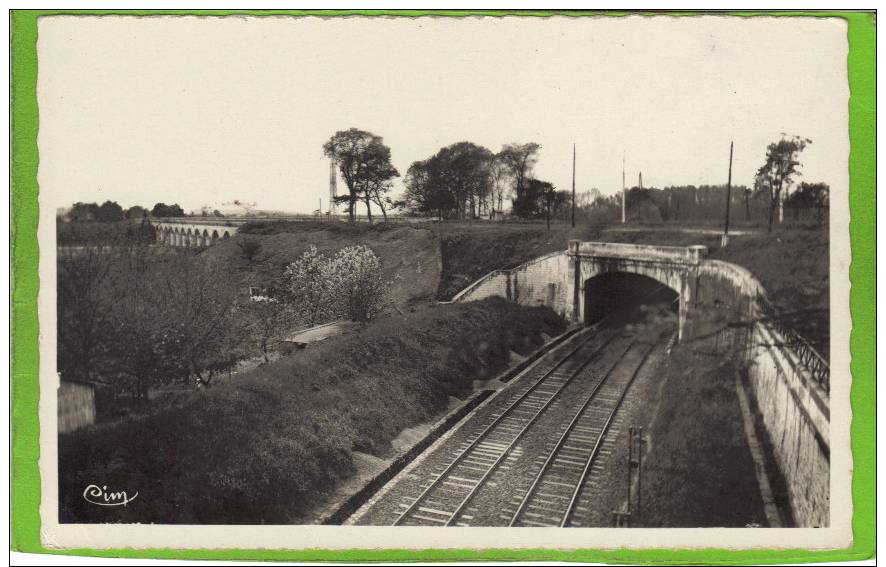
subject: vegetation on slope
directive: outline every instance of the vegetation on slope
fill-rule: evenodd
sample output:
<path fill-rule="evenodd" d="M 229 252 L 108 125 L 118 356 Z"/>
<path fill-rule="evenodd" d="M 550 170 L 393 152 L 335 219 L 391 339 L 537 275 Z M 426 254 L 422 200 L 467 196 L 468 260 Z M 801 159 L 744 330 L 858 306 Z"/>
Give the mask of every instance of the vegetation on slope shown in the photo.
<path fill-rule="evenodd" d="M 274 286 L 287 266 L 302 256 L 311 246 L 315 246 L 319 252 L 330 255 L 347 246 L 358 244 L 368 245 L 380 259 L 383 279 L 391 282 L 389 297 L 393 305 L 400 309 L 416 303 L 433 299 L 440 275 L 440 258 L 439 247 L 433 234 L 425 229 L 387 223 L 374 224 L 337 222 L 333 223 L 293 222 L 278 221 L 243 225 L 235 238 L 221 242 L 207 249 L 201 254 L 209 260 L 221 263 L 227 267 L 232 280 L 241 286 Z M 253 242 L 255 247 L 248 256 L 241 245 L 246 242 Z"/>
<path fill-rule="evenodd" d="M 643 459 L 642 522 L 643 527 L 744 527 L 749 524 L 767 525 L 762 502 L 746 437 L 734 382 L 735 368 L 727 358 L 702 354 L 680 345 L 672 353 L 669 365 L 659 373 L 663 384 L 647 402 L 652 407 L 638 413 L 648 419 L 636 425 L 644 426 L 649 451 Z M 703 400 L 703 403 L 687 403 L 687 400 Z"/>
<path fill-rule="evenodd" d="M 566 323 L 548 308 L 522 307 L 494 298 L 479 303 L 438 306 L 402 316 L 385 317 L 357 332 L 287 356 L 232 381 L 195 394 L 177 404 L 131 420 L 95 426 L 59 437 L 60 517 L 65 522 L 252 523 L 287 523 L 324 497 L 339 480 L 353 473 L 352 452 L 357 450 L 385 456 L 394 437 L 405 428 L 427 420 L 446 408 L 449 396 L 466 396 L 475 380 L 489 379 L 507 368 L 511 350 L 526 354 L 542 343 L 542 333 L 552 335 L 563 331 Z M 127 506 L 103 507 L 88 505 L 81 496 L 85 487 L 98 481 L 112 490 L 124 490 L 140 496 Z"/>

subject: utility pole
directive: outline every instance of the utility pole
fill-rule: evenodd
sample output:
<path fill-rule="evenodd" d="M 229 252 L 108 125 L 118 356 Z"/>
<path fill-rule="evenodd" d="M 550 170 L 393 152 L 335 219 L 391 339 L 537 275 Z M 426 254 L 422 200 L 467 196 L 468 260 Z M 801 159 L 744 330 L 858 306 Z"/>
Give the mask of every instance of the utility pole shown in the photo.
<path fill-rule="evenodd" d="M 624 224 L 626 221 L 626 198 L 625 175 L 625 154 L 623 151 L 623 157 L 622 180 L 622 201 L 621 222 Z"/>
<path fill-rule="evenodd" d="M 573 147 L 573 157 L 572 180 L 572 200 L 571 221 L 571 225 L 573 229 L 575 226 L 576 196 L 575 189 L 576 158 L 576 145 L 574 142 Z"/>
<path fill-rule="evenodd" d="M 337 183 L 336 166 L 336 162 L 334 157 L 330 157 L 329 190 L 330 194 L 329 199 L 329 212 L 330 220 L 335 220 L 336 210 Z"/>
<path fill-rule="evenodd" d="M 725 247 L 728 245 L 730 217 L 731 197 L 731 172 L 733 156 L 733 147 L 734 141 L 730 141 L 730 145 L 729 166 L 728 170 L 727 193 L 725 219 L 725 224 L 724 233 L 721 239 L 721 247 Z"/>

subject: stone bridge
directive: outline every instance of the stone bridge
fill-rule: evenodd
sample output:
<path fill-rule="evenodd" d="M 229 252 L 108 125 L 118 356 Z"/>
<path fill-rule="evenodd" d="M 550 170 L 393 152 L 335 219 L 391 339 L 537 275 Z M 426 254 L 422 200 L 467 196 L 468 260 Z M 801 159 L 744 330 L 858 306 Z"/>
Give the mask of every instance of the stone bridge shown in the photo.
<path fill-rule="evenodd" d="M 654 280 L 672 290 L 678 302 L 678 340 L 682 338 L 688 310 L 697 290 L 699 264 L 706 254 L 706 246 L 675 247 L 596 242 L 570 241 L 567 253 L 568 271 L 566 282 L 566 313 L 572 321 L 588 323 L 596 319 L 594 312 L 602 314 L 614 299 L 613 295 L 620 293 L 623 287 L 638 283 L 638 278 L 623 277 L 611 278 L 616 274 L 628 274 Z M 610 285 L 598 285 L 604 283 L 605 278 L 610 280 Z"/>
<path fill-rule="evenodd" d="M 678 303 L 678 338 L 682 338 L 689 309 L 696 294 L 699 267 L 706 253 L 705 246 L 676 247 L 594 242 L 570 241 L 568 250 L 546 255 L 509 270 L 497 270 L 488 274 L 457 295 L 453 302 L 478 300 L 488 296 L 499 295 L 519 303 L 530 305 L 547 305 L 571 321 L 579 323 L 593 323 L 595 306 L 607 304 L 624 289 L 651 280 L 671 289 Z"/>
<path fill-rule="evenodd" d="M 228 221 L 221 219 L 206 220 L 186 218 L 177 218 L 175 219 L 159 219 L 152 223 L 157 233 L 157 243 L 173 246 L 188 247 L 207 247 L 222 239 L 231 238 L 246 221 Z"/>
<path fill-rule="evenodd" d="M 828 362 L 792 330 L 779 324 L 758 280 L 745 267 L 707 258 L 704 246 L 677 247 L 571 241 L 567 250 L 552 253 L 507 270 L 496 270 L 483 277 L 454 297 L 453 302 L 472 301 L 498 295 L 523 305 L 547 305 L 571 321 L 586 324 L 610 308 L 620 300 L 641 299 L 642 295 L 622 296 L 629 288 L 668 288 L 678 307 L 678 337 L 693 341 L 693 348 L 734 359 L 736 354 L 768 435 L 777 466 L 787 483 L 787 502 L 796 527 L 825 527 L 829 525 L 830 473 L 830 413 L 829 406 L 830 370 Z M 711 376 L 715 379 L 738 380 L 730 376 Z"/>

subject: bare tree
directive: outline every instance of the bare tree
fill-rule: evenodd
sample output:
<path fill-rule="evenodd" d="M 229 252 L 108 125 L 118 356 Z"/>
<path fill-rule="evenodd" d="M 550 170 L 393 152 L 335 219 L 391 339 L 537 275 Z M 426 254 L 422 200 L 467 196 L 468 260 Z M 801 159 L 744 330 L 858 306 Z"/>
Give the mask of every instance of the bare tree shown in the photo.
<path fill-rule="evenodd" d="M 294 324 L 294 315 L 289 305 L 282 296 L 276 295 L 253 297 L 242 305 L 241 312 L 247 317 L 250 333 L 256 342 L 265 362 L 270 362 L 270 351 L 284 339 L 284 333 Z"/>
<path fill-rule="evenodd" d="M 57 351 L 59 371 L 63 376 L 90 381 L 105 367 L 107 344 L 114 338 L 110 320 L 113 297 L 108 292 L 112 261 L 111 248 L 99 246 L 85 246 L 76 248 L 60 248 L 58 256 L 57 285 L 58 347 Z"/>

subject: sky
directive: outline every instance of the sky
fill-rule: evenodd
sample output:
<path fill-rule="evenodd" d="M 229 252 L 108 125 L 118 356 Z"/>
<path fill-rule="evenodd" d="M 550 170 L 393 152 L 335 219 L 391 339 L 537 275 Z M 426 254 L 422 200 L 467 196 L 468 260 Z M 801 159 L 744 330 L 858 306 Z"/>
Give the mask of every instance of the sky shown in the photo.
<path fill-rule="evenodd" d="M 617 18 L 322 18 L 57 16 L 40 18 L 38 39 L 39 173 L 41 200 L 52 206 L 111 199 L 125 206 L 177 202 L 187 210 L 237 200 L 255 202 L 260 209 L 306 212 L 328 207 L 329 165 L 321 146 L 335 131 L 355 126 L 382 135 L 400 172 L 452 142 L 471 141 L 495 151 L 510 142 L 537 142 L 542 146 L 534 175 L 568 191 L 572 184 L 572 144 L 577 148 L 576 190 L 595 188 L 608 195 L 621 190 L 623 155 L 629 187 L 642 170 L 644 186 L 723 184 L 727 179 L 730 141 L 734 141 L 733 183 L 750 185 L 769 144 L 785 132 L 813 139 L 801 157 L 803 180 L 828 182 L 836 189 L 848 187 L 848 105 L 846 28 L 843 20 L 818 18 L 637 17 Z"/>

